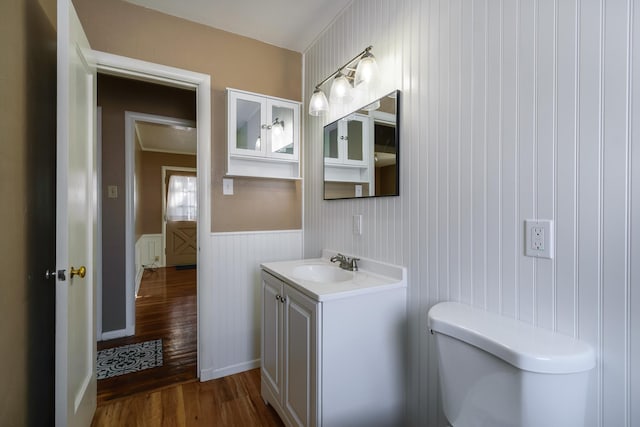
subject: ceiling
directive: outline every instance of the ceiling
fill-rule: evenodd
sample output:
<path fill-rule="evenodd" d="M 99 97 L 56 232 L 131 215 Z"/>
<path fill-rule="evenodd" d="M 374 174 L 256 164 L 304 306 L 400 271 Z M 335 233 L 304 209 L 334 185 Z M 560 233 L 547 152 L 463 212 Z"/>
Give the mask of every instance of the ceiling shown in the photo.
<path fill-rule="evenodd" d="M 136 121 L 135 126 L 139 142 L 143 151 L 153 151 L 171 153 L 196 155 L 197 150 L 197 133 L 195 128 L 183 126 L 176 126 L 140 121 Z"/>
<path fill-rule="evenodd" d="M 125 0 L 131 3 L 212 27 L 258 40 L 280 47 L 303 53 L 322 32 L 346 6 L 354 0 L 189 0 L 185 1 L 165 0 Z"/>

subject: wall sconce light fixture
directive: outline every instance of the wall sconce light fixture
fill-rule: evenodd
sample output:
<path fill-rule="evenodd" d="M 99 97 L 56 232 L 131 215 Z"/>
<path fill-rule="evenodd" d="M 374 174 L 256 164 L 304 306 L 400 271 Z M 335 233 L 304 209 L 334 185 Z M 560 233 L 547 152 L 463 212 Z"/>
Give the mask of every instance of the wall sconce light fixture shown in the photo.
<path fill-rule="evenodd" d="M 313 116 L 319 116 L 325 114 L 329 109 L 329 102 L 324 92 L 322 91 L 321 86 L 334 77 L 330 90 L 330 99 L 331 103 L 345 103 L 350 102 L 353 98 L 352 89 L 361 84 L 371 84 L 377 79 L 378 69 L 375 58 L 371 52 L 372 46 L 368 47 L 323 80 L 317 84 L 310 100 L 309 107 L 309 114 Z M 358 62 L 355 68 L 352 67 Z M 349 82 L 353 80 L 353 85 Z"/>

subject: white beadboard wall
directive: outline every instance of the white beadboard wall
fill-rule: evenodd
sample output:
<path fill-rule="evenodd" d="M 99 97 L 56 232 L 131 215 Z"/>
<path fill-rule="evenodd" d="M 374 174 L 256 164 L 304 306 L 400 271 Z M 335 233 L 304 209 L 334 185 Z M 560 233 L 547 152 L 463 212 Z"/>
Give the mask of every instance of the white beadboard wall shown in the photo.
<path fill-rule="evenodd" d="M 285 260 L 300 259 L 302 254 L 302 230 L 214 233 L 210 234 L 208 252 L 213 257 L 198 267 L 207 269 L 203 277 L 211 278 L 210 282 L 200 285 L 200 329 L 207 332 L 200 335 L 200 379 L 204 381 L 229 375 L 259 366 L 260 350 L 260 287 L 261 285 L 259 263 Z"/>
<path fill-rule="evenodd" d="M 640 6 L 633 0 L 355 0 L 304 53 L 305 109 L 315 84 L 371 43 L 383 76 L 378 96 L 397 87 L 401 90 L 400 197 L 334 201 L 322 201 L 322 126 L 357 105 L 351 105 L 323 119 L 305 115 L 304 186 L 304 257 L 318 256 L 323 247 L 407 266 L 409 279 L 409 414 L 412 426 L 443 426 L 434 347 L 426 328 L 426 312 L 437 301 L 458 300 L 585 340 L 594 346 L 598 359 L 589 389 L 588 426 L 639 426 L 640 422 L 640 149 L 638 134 L 640 130 Z M 524 257 L 524 220 L 530 218 L 553 219 L 556 231 L 554 260 Z M 351 215 L 363 214 L 364 232 L 360 237 L 351 235 Z"/>

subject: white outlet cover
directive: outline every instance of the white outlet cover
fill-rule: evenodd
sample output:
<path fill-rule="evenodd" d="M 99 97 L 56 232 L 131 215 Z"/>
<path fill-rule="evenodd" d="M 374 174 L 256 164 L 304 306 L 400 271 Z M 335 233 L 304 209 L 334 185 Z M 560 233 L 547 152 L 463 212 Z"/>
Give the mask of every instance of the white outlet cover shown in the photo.
<path fill-rule="evenodd" d="M 553 258 L 554 237 L 553 222 L 552 220 L 532 220 L 525 220 L 525 255 L 530 257 L 545 258 L 549 259 Z"/>
<path fill-rule="evenodd" d="M 223 178 L 223 195 L 233 195 L 234 193 L 233 183 L 233 179 L 229 178 Z"/>

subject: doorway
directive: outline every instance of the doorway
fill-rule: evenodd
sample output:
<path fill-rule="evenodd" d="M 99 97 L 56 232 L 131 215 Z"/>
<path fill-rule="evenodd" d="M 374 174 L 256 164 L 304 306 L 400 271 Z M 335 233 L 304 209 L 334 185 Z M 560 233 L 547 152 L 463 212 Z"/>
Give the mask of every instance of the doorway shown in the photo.
<path fill-rule="evenodd" d="M 206 255 L 208 251 L 207 245 L 202 245 L 205 230 L 210 229 L 210 139 L 211 131 L 210 80 L 209 76 L 201 74 L 94 51 L 93 56 L 98 66 L 98 71 L 116 76 L 157 83 L 173 87 L 194 91 L 197 108 L 197 118 L 198 126 L 196 131 L 198 156 L 197 160 L 198 204 L 198 217 L 201 227 L 198 227 L 198 259 Z M 204 271 L 192 271 L 196 278 L 198 293 L 195 303 L 196 309 L 196 316 L 197 358 L 196 376 L 200 377 L 201 342 L 199 338 L 201 332 L 199 319 L 200 315 L 198 300 L 202 298 L 200 287 L 208 273 Z M 129 235 L 135 235 L 135 224 L 133 220 L 136 201 L 134 197 L 134 192 L 126 190 L 123 196 L 126 200 L 126 227 Z M 134 277 L 135 267 L 134 255 L 135 251 L 135 239 L 127 239 L 124 248 L 126 255 L 126 278 Z M 127 304 L 125 311 L 127 329 L 134 324 L 135 312 L 135 305 L 132 298 L 126 298 Z M 125 169 L 129 171 L 134 170 L 136 159 L 132 158 L 125 162 Z M 127 297 L 135 295 L 133 282 L 127 284 L 125 293 Z M 107 182 L 102 182 L 102 188 L 109 191 Z M 131 188 L 128 183 L 123 188 Z"/>
<path fill-rule="evenodd" d="M 180 269 L 194 268 L 197 264 L 197 244 L 196 197 L 197 192 L 196 169 L 192 168 L 171 166 L 162 166 L 163 202 L 162 210 L 163 214 L 162 231 L 163 263 L 167 266 L 174 266 Z"/>
<path fill-rule="evenodd" d="M 195 331 L 196 305 L 196 275 L 165 272 L 163 240 L 165 195 L 161 173 L 167 165 L 185 166 L 195 171 L 197 164 L 197 146 L 195 114 L 195 92 L 127 78 L 98 74 L 98 100 L 102 113 L 102 178 L 104 194 L 102 201 L 102 253 L 103 279 L 102 288 L 103 326 L 107 326 L 98 345 L 98 397 L 102 399 L 107 388 L 109 396 L 118 397 L 118 383 L 122 394 L 138 388 L 136 383 L 143 382 L 146 390 L 153 387 L 155 382 L 165 386 L 167 377 L 176 376 L 179 381 L 196 378 L 196 347 L 195 334 L 184 330 L 183 325 L 169 314 L 179 309 L 185 319 L 190 319 L 190 328 Z M 189 216 L 183 221 L 190 226 L 182 235 L 191 232 L 191 265 L 196 266 L 197 195 L 196 176 L 194 171 L 190 179 L 192 193 L 176 193 L 172 195 Z M 127 304 L 133 306 L 134 320 L 123 332 L 116 322 L 124 323 Z M 117 250 L 120 242 L 125 244 L 134 241 L 134 254 Z M 135 294 L 127 292 L 124 301 L 116 297 L 125 289 L 129 289 L 135 280 Z M 160 373 L 151 377 L 141 370 L 153 368 Z M 133 194 L 133 211 L 128 211 L 126 201 Z M 114 383 L 110 378 L 121 375 L 127 376 Z M 177 118 L 150 113 L 178 114 Z M 136 268 L 133 272 L 125 267 L 133 262 Z M 180 281 L 181 287 L 174 289 L 175 280 Z M 177 291 L 181 298 L 172 298 Z M 158 353 L 149 353 L 149 347 Z"/>

